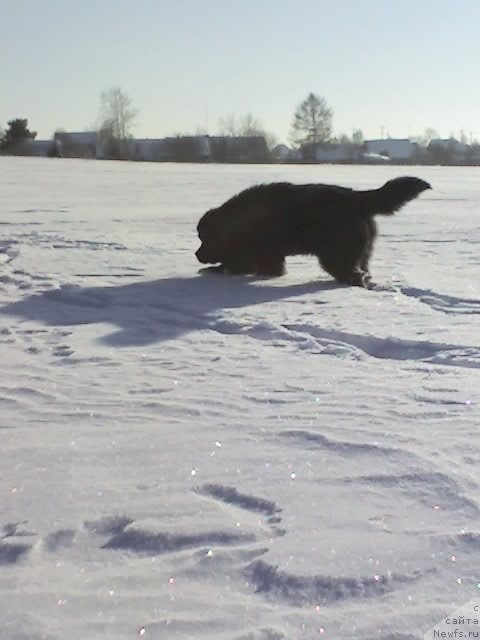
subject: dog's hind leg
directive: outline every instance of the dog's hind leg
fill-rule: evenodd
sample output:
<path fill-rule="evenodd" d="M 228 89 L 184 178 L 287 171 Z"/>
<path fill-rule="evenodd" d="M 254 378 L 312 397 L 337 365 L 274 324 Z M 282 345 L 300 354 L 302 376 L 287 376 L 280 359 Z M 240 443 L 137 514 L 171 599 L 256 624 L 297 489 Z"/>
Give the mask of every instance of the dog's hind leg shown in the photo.
<path fill-rule="evenodd" d="M 370 276 L 368 269 L 368 261 L 371 249 L 368 243 L 369 237 L 365 225 L 352 225 L 330 237 L 328 244 L 324 244 L 318 252 L 317 256 L 322 267 L 339 282 L 367 288 Z"/>
<path fill-rule="evenodd" d="M 367 282 L 370 282 L 372 278 L 369 267 L 369 263 L 373 250 L 375 240 L 377 233 L 377 228 L 375 220 L 372 218 L 367 218 L 364 222 L 365 239 L 362 254 L 359 261 L 359 267 L 365 274 L 365 278 Z"/>
<path fill-rule="evenodd" d="M 354 266 L 350 269 L 345 266 L 332 263 L 328 260 L 326 260 L 322 256 L 321 261 L 323 268 L 339 282 L 345 284 L 367 288 L 371 277 L 369 273 L 361 270 L 358 266 Z"/>

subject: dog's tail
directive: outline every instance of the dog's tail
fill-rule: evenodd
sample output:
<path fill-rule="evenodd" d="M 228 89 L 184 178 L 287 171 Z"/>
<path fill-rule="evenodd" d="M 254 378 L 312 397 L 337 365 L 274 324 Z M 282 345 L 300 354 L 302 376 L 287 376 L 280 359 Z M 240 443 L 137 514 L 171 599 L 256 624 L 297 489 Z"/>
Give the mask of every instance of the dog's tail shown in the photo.
<path fill-rule="evenodd" d="M 419 178 L 407 176 L 395 178 L 386 182 L 382 187 L 372 190 L 355 192 L 358 199 L 356 208 L 359 214 L 368 216 L 375 215 L 392 215 L 399 210 L 406 204 L 417 197 L 424 191 L 432 188 L 429 183 Z"/>

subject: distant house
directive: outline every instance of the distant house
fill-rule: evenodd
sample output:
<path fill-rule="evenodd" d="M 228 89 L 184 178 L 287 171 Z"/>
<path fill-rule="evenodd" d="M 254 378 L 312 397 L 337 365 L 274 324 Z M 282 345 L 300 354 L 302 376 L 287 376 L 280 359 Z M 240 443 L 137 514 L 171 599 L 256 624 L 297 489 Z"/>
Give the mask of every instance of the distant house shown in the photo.
<path fill-rule="evenodd" d="M 136 161 L 167 162 L 202 162 L 209 161 L 211 157 L 210 145 L 207 136 L 176 136 L 159 139 L 139 139 L 133 138 L 126 141 L 128 159 Z"/>
<path fill-rule="evenodd" d="M 464 164 L 471 151 L 471 146 L 465 143 L 458 141 L 454 138 L 442 139 L 437 138 L 431 140 L 428 146 L 428 150 L 434 162 L 441 164 Z"/>
<path fill-rule="evenodd" d="M 168 137 L 164 139 L 166 158 L 167 160 L 177 162 L 205 162 L 211 160 L 211 146 L 209 136 L 182 136 Z"/>
<path fill-rule="evenodd" d="M 61 153 L 63 157 L 92 158 L 104 158 L 103 147 L 99 135 L 96 131 L 84 132 L 56 132 L 54 138 L 61 149 Z"/>
<path fill-rule="evenodd" d="M 165 161 L 169 159 L 168 152 L 168 145 L 164 139 L 129 139 L 127 141 L 128 159 L 136 161 L 147 161 L 154 162 Z"/>
<path fill-rule="evenodd" d="M 138 161 L 165 162 L 239 162 L 260 163 L 270 161 L 270 155 L 264 136 L 248 136 L 242 137 L 197 135 L 199 136 L 176 136 L 159 139 L 140 139 L 130 138 L 123 141 L 119 141 L 104 134 L 95 132 L 57 132 L 54 137 L 63 157 L 127 159 Z"/>
<path fill-rule="evenodd" d="M 392 161 L 405 162 L 413 161 L 418 153 L 418 144 L 407 139 L 400 139 L 388 138 L 384 139 L 367 140 L 365 144 L 365 152 L 377 154 L 388 157 Z"/>
<path fill-rule="evenodd" d="M 216 162 L 220 162 L 241 163 L 245 162 L 252 163 L 262 163 L 270 161 L 270 153 L 264 136 L 207 136 L 210 144 L 211 159 Z"/>
<path fill-rule="evenodd" d="M 302 146 L 301 150 L 301 158 L 306 161 L 322 163 L 348 163 L 358 161 L 362 150 L 362 145 L 350 143 L 313 143 Z"/>
<path fill-rule="evenodd" d="M 290 159 L 292 154 L 292 150 L 288 146 L 284 144 L 277 144 L 271 151 L 271 155 L 273 160 L 277 162 L 286 162 Z"/>
<path fill-rule="evenodd" d="M 479 166 L 480 164 L 480 145 L 477 143 L 473 143 L 469 148 L 466 153 L 465 158 L 465 163 L 467 164 Z"/>
<path fill-rule="evenodd" d="M 261 136 L 248 136 L 242 137 L 197 135 L 199 136 L 184 136 L 180 135 L 161 139 L 131 139 L 127 141 L 128 158 L 132 160 L 181 162 L 239 162 L 261 163 L 269 160 L 270 156 L 265 138 Z"/>
<path fill-rule="evenodd" d="M 59 157 L 61 154 L 59 145 L 56 140 L 44 140 L 31 139 L 22 141 L 17 152 L 21 155 L 24 155 L 38 157 Z"/>
<path fill-rule="evenodd" d="M 440 147 L 444 149 L 449 149 L 453 150 L 458 153 L 464 153 L 469 147 L 468 143 L 461 142 L 452 137 L 446 139 L 434 138 L 430 141 L 430 145 L 436 146 Z"/>

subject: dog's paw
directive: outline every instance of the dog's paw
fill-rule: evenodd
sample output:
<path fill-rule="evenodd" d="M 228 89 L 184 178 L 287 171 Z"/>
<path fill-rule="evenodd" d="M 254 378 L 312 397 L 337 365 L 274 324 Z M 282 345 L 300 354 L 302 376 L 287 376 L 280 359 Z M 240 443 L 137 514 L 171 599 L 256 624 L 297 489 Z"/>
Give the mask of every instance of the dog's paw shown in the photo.
<path fill-rule="evenodd" d="M 217 265 L 213 266 L 206 267 L 199 269 L 199 273 L 202 274 L 207 274 L 211 273 L 218 274 L 224 274 L 225 272 L 223 265 Z"/>

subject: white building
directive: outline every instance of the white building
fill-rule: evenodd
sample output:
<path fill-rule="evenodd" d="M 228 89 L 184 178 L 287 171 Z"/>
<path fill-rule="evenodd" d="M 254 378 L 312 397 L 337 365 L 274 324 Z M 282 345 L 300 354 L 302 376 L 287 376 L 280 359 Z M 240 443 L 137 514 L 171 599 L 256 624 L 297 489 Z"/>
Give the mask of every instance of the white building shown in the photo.
<path fill-rule="evenodd" d="M 314 159 L 318 162 L 335 163 L 350 162 L 358 159 L 360 152 L 359 146 L 349 143 L 321 143 L 316 145 L 315 144 L 314 155 Z"/>
<path fill-rule="evenodd" d="M 456 153 L 464 153 L 470 148 L 469 144 L 458 141 L 454 138 L 440 139 L 442 138 L 434 138 L 430 140 L 430 145 L 438 147 L 444 150 L 450 150 Z"/>
<path fill-rule="evenodd" d="M 164 139 L 129 139 L 127 142 L 128 154 L 128 158 L 132 160 L 149 161 L 160 161 L 168 159 L 168 146 Z"/>
<path fill-rule="evenodd" d="M 86 131 L 84 132 L 56 132 L 54 138 L 60 146 L 62 155 L 66 157 L 97 158 L 103 158 L 103 150 L 99 134 L 95 131 Z"/>
<path fill-rule="evenodd" d="M 60 150 L 59 143 L 55 140 L 39 140 L 34 139 L 30 140 L 26 140 L 23 145 L 25 154 L 31 156 L 40 157 L 44 157 L 60 155 Z"/>
<path fill-rule="evenodd" d="M 400 139 L 388 138 L 386 139 L 378 139 L 366 141 L 366 146 L 365 151 L 368 153 L 373 153 L 382 156 L 386 156 L 390 158 L 390 160 L 405 161 L 413 160 L 418 151 L 418 145 L 408 139 Z"/>

